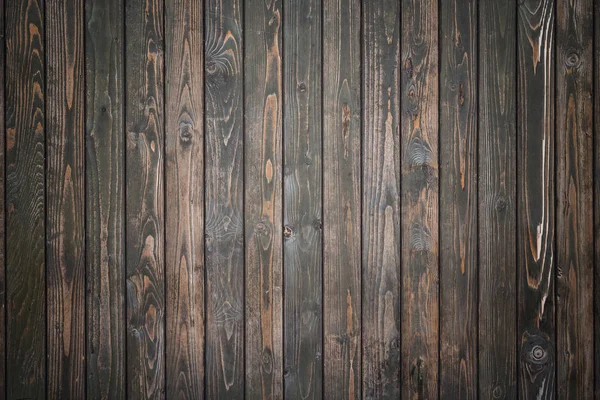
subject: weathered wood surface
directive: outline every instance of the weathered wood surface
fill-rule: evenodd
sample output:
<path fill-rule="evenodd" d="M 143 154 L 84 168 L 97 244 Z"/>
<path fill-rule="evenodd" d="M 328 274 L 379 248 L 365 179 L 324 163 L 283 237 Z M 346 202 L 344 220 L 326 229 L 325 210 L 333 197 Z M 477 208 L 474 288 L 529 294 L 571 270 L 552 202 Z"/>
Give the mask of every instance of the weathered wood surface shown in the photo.
<path fill-rule="evenodd" d="M 5 27 L 4 12 L 0 13 L 0 124 L 0 238 L 5 238 L 6 233 L 5 226 L 6 219 L 5 214 L 6 183 L 5 166 L 5 89 L 4 81 L 5 73 Z M 6 354 L 6 269 L 6 258 L 5 254 L 6 248 L 6 239 L 0 240 L 0 354 Z M 0 388 L 6 388 L 6 356 L 0 359 Z M 0 400 L 6 400 L 6 390 L 0 390 Z M 4 11 L 4 5 L 4 0 L 0 0 L 0 10 Z"/>
<path fill-rule="evenodd" d="M 595 391 L 594 400 L 600 400 L 600 346 L 596 345 L 600 342 L 600 296 L 598 295 L 600 292 L 600 127 L 600 67 L 600 29 L 600 2 L 594 2 L 594 41 L 593 56 L 594 74 L 593 78 L 594 122 L 594 126 L 592 134 L 594 135 L 594 174 L 594 245 L 595 252 L 594 279 L 594 384 Z"/>
<path fill-rule="evenodd" d="M 163 31 L 163 2 L 156 0 L 132 0 L 125 2 L 125 38 L 125 69 L 126 93 L 125 97 L 126 173 L 126 229 L 127 351 L 127 397 L 137 399 L 154 399 L 165 398 L 165 345 L 164 322 L 165 306 L 164 283 L 164 160 L 165 138 L 164 132 Z"/>
<path fill-rule="evenodd" d="M 478 363 L 477 342 L 478 295 L 477 180 L 477 111 L 478 89 L 477 85 L 478 67 L 477 41 L 478 27 L 478 1 L 444 1 L 440 10 L 440 115 L 439 120 L 440 170 L 445 171 L 440 176 L 440 214 L 445 216 L 440 222 L 440 338 L 440 398 L 473 399 L 477 397 L 477 367 Z"/>
<path fill-rule="evenodd" d="M 282 1 L 247 0 L 244 5 L 245 48 L 252 50 L 244 53 L 244 94 L 245 214 L 246 262 L 245 277 L 246 371 L 245 394 L 248 399 L 283 399 L 283 275 L 282 248 L 283 244 L 282 227 L 282 158 L 283 154 L 282 127 L 283 100 L 282 27 Z"/>
<path fill-rule="evenodd" d="M 47 362 L 48 372 L 46 396 L 50 398 L 83 398 L 85 394 L 85 233 L 84 201 L 85 197 L 84 134 L 84 45 L 83 18 L 84 4 L 82 0 L 47 0 L 45 5 L 47 70 L 46 79 L 46 117 L 47 129 L 46 170 L 46 264 L 47 308 Z"/>
<path fill-rule="evenodd" d="M 557 257 L 555 253 L 555 137 L 554 117 L 555 95 L 555 0 L 526 0 L 519 3 L 518 12 L 517 130 L 518 140 L 517 163 L 517 208 L 518 212 L 517 229 L 518 300 L 519 398 L 554 398 L 556 386 L 556 368 L 555 299 L 554 294 Z"/>
<path fill-rule="evenodd" d="M 480 0 L 479 6 L 479 85 L 478 116 L 479 120 L 478 171 L 478 232 L 479 304 L 478 311 L 479 333 L 478 337 L 479 375 L 478 384 L 480 398 L 517 399 L 517 383 L 516 298 L 517 294 L 516 257 L 516 153 L 517 147 L 516 124 L 516 61 L 517 25 L 515 0 Z"/>
<path fill-rule="evenodd" d="M 165 3 L 165 94 L 166 186 L 165 237 L 166 255 L 165 259 L 166 305 L 166 398 L 202 399 L 204 394 L 204 222 L 204 142 L 203 103 L 204 99 L 203 36 L 203 3 L 198 1 L 174 0 Z"/>

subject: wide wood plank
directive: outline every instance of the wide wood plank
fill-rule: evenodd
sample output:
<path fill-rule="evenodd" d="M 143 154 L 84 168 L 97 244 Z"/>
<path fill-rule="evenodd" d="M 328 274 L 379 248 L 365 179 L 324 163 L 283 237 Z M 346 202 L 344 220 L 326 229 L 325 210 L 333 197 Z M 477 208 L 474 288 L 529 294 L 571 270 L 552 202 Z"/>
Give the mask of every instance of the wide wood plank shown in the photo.
<path fill-rule="evenodd" d="M 45 8 L 46 15 L 47 93 L 46 113 L 47 117 L 46 184 L 47 203 L 46 219 L 47 241 L 46 271 L 48 336 L 47 341 L 47 357 L 48 379 L 46 395 L 51 398 L 85 398 L 85 231 L 84 200 L 85 192 L 84 137 L 84 59 L 83 12 L 84 5 L 82 0 L 47 0 Z"/>
<path fill-rule="evenodd" d="M 282 245 L 282 58 L 282 1 L 246 0 L 244 4 L 245 28 L 245 47 L 251 51 L 245 51 L 244 70 L 244 102 L 245 196 L 246 280 L 245 284 L 246 298 L 246 397 L 250 399 L 283 399 L 283 348 Z"/>
<path fill-rule="evenodd" d="M 244 391 L 244 283 L 243 146 L 243 50 L 242 35 L 243 13 L 241 0 L 206 0 L 205 5 L 205 113 L 206 117 L 205 166 L 205 203 L 206 301 L 207 322 L 206 333 L 206 395 L 208 399 L 225 397 L 232 398 L 242 398 Z"/>
<path fill-rule="evenodd" d="M 365 0 L 363 4 L 362 81 L 363 126 L 362 207 L 362 305 L 363 398 L 374 399 L 383 397 L 396 398 L 400 396 L 400 278 L 400 243 L 401 238 L 400 193 L 400 96 L 398 92 L 400 75 L 399 57 L 400 51 L 400 3 L 392 0 L 377 2 Z"/>
<path fill-rule="evenodd" d="M 483 398 L 517 399 L 516 287 L 516 102 L 516 0 L 480 0 L 479 5 L 479 137 L 478 190 L 479 226 L 479 395 Z"/>
<path fill-rule="evenodd" d="M 6 285 L 7 316 L 6 358 L 7 366 L 6 387 L 7 399 L 44 398 L 46 391 L 46 332 L 45 253 L 45 90 L 44 7 L 43 0 L 8 1 L 4 10 L 6 21 L 5 33 L 6 43 L 5 67 L 6 115 Z"/>
<path fill-rule="evenodd" d="M 125 71 L 126 91 L 126 202 L 127 322 L 127 394 L 130 399 L 150 399 L 163 398 L 165 386 L 164 300 L 164 186 L 163 165 L 164 161 L 163 80 L 163 2 L 158 0 L 132 0 L 126 2 L 126 67 Z"/>
<path fill-rule="evenodd" d="M 438 292 L 438 109 L 438 5 L 436 0 L 402 0 L 402 132 L 401 136 L 402 156 L 402 303 L 402 366 L 403 398 L 432 398 L 438 395 L 438 331 L 439 327 Z"/>
<path fill-rule="evenodd" d="M 528 399 L 539 398 L 552 398 L 555 394 L 556 377 L 554 276 L 556 259 L 554 248 L 555 210 L 554 153 L 555 55 L 554 35 L 555 7 L 554 0 L 525 0 L 518 4 L 518 126 L 517 201 L 518 219 L 517 227 L 518 239 L 518 306 L 519 386 L 520 398 Z"/>
<path fill-rule="evenodd" d="M 593 385 L 594 357 L 590 349 L 594 347 L 593 334 L 593 264 L 593 219 L 589 218 L 593 207 L 593 115 L 592 80 L 593 52 L 593 2 L 589 0 L 575 1 L 557 0 L 556 114 L 557 190 L 556 250 L 557 254 L 556 295 L 556 318 L 557 324 L 556 351 L 558 399 L 592 399 L 594 389 Z"/>
<path fill-rule="evenodd" d="M 321 0 L 307 0 L 303 1 L 285 0 L 283 5 L 284 13 L 284 113 L 284 230 L 284 342 L 284 362 L 285 398 L 290 399 L 317 399 L 322 397 L 322 234 L 322 158 L 321 83 L 322 41 Z"/>
<path fill-rule="evenodd" d="M 86 278 L 87 296 L 86 300 L 87 330 L 87 398 L 92 399 L 124 399 L 126 394 L 125 365 L 126 329 L 125 322 L 125 259 L 124 240 L 125 236 L 124 193 L 124 150 L 125 140 L 123 100 L 124 83 L 123 0 L 86 0 L 85 48 L 86 64 L 86 263 Z"/>
<path fill-rule="evenodd" d="M 477 232 L 477 107 L 477 79 L 478 75 L 477 52 L 478 12 L 476 0 L 460 1 L 442 1 L 440 12 L 440 68 L 440 111 L 439 130 L 445 134 L 440 135 L 440 167 L 443 172 L 440 178 L 440 233 L 440 335 L 440 398 L 473 399 L 477 397 L 478 367 L 477 338 L 478 287 Z"/>
<path fill-rule="evenodd" d="M 324 226 L 324 399 L 361 399 L 361 211 L 361 55 L 360 51 L 361 13 L 360 0 L 325 0 L 323 4 L 323 113 Z"/>
<path fill-rule="evenodd" d="M 204 394 L 204 195 L 204 171 L 203 167 L 204 133 L 203 109 L 204 93 L 203 40 L 203 5 L 202 1 L 175 0 L 165 2 L 165 21 L 166 61 L 165 65 L 166 125 L 166 259 L 166 362 L 167 398 L 202 399 Z"/>

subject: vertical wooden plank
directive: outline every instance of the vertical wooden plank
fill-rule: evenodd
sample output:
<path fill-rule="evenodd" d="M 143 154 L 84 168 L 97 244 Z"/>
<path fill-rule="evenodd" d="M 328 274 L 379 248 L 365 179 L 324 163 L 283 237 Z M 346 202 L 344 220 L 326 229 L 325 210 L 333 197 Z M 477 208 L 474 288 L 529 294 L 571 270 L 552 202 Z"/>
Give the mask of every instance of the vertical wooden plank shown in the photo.
<path fill-rule="evenodd" d="M 478 168 L 479 238 L 479 384 L 481 398 L 517 399 L 516 298 L 516 167 L 516 0 L 480 0 L 479 5 L 479 64 L 480 68 L 479 89 L 479 164 Z"/>
<path fill-rule="evenodd" d="M 244 186 L 245 191 L 246 283 L 246 383 L 245 394 L 248 399 L 283 399 L 283 370 L 282 325 L 283 321 L 282 274 L 282 82 L 281 32 L 282 14 L 280 1 L 247 0 L 244 5 L 245 27 L 245 45 L 250 51 L 245 52 L 244 70 L 245 164 L 246 178 Z"/>
<path fill-rule="evenodd" d="M 85 398 L 85 241 L 84 198 L 85 194 L 84 135 L 84 73 L 83 0 L 47 0 L 45 9 L 47 45 L 46 49 L 47 71 L 46 81 L 47 95 L 47 146 L 46 177 L 47 209 L 46 215 L 47 253 L 46 279 L 47 293 L 47 354 L 48 382 L 46 395 L 51 398 Z"/>
<path fill-rule="evenodd" d="M 5 202 L 6 186 L 5 163 L 5 108 L 5 66 L 6 62 L 5 57 L 5 41 L 4 0 L 0 0 L 0 354 L 6 354 L 6 268 L 5 246 L 6 242 L 5 217 Z M 0 357 L 0 400 L 6 400 L 6 357 Z"/>
<path fill-rule="evenodd" d="M 400 242 L 401 238 L 400 193 L 400 98 L 399 94 L 400 16 L 400 2 L 389 0 L 377 2 L 365 0 L 363 4 L 363 41 L 362 45 L 363 79 L 363 140 L 362 203 L 363 248 L 362 261 L 363 268 L 362 277 L 363 393 L 365 399 L 375 399 L 383 397 L 396 398 L 400 396 Z"/>
<path fill-rule="evenodd" d="M 243 81 L 242 4 L 240 0 L 208 0 L 205 4 L 206 27 L 205 32 L 205 111 L 206 115 L 205 176 L 206 221 L 205 228 L 207 325 L 206 332 L 206 358 L 207 398 L 242 398 L 244 393 L 244 285 L 243 144 Z"/>
<path fill-rule="evenodd" d="M 432 398 L 438 396 L 438 331 L 439 327 L 438 292 L 438 93 L 438 4 L 436 0 L 403 0 L 402 27 L 402 151 L 402 283 L 403 287 L 402 330 L 402 366 L 403 398 Z"/>
<path fill-rule="evenodd" d="M 86 41 L 85 45 L 86 63 L 86 234 L 87 330 L 87 398 L 92 399 L 124 399 L 126 394 L 125 366 L 126 327 L 125 322 L 125 255 L 124 240 L 125 234 L 124 217 L 124 147 L 125 141 L 123 99 L 124 81 L 123 0 L 86 0 Z"/>
<path fill-rule="evenodd" d="M 323 4 L 323 91 L 324 129 L 323 133 L 324 203 L 324 354 L 324 399 L 361 399 L 361 186 L 361 70 L 360 35 L 361 13 L 360 0 L 325 0 Z"/>
<path fill-rule="evenodd" d="M 284 75 L 285 79 L 284 122 L 284 269 L 285 284 L 284 327 L 285 397 L 289 399 L 322 398 L 322 190 L 322 169 L 321 72 L 322 55 L 321 38 L 321 0 L 307 0 L 301 2 L 286 0 L 284 4 Z"/>
<path fill-rule="evenodd" d="M 440 86 L 440 133 L 440 167 L 443 172 L 440 177 L 440 212 L 441 217 L 440 232 L 440 333 L 442 340 L 440 347 L 440 398 L 473 399 L 478 397 L 477 386 L 478 381 L 477 336 L 478 287 L 477 276 L 477 152 L 477 80 L 478 76 L 477 53 L 478 12 L 476 0 L 460 1 L 441 1 Z"/>
<path fill-rule="evenodd" d="M 518 203 L 518 279 L 519 285 L 518 332 L 520 363 L 519 390 L 521 399 L 553 398 L 555 394 L 555 367 L 554 276 L 555 272 L 554 235 L 555 201 L 554 180 L 554 98 L 555 94 L 554 55 L 554 0 L 523 0 L 518 5 L 518 147 L 517 183 Z"/>
<path fill-rule="evenodd" d="M 557 79 L 556 87 L 557 161 L 557 237 L 556 312 L 557 330 L 556 334 L 558 399 L 589 399 L 593 397 L 593 362 L 593 328 L 593 219 L 589 217 L 593 209 L 593 109 L 592 86 L 593 2 L 589 0 L 575 1 L 557 0 Z"/>
<path fill-rule="evenodd" d="M 204 129 L 203 112 L 204 90 L 203 45 L 203 1 L 174 0 L 165 2 L 165 25 L 166 57 L 165 61 L 166 97 L 166 257 L 166 360 L 167 398 L 203 399 L 204 390 L 204 203 L 203 198 L 204 178 L 203 159 Z"/>
<path fill-rule="evenodd" d="M 46 341 L 45 262 L 45 66 L 44 6 L 43 0 L 8 1 L 5 8 L 6 28 L 6 75 L 5 79 L 6 97 L 6 236 L 7 340 L 7 398 L 44 398 L 46 390 Z"/>
<path fill-rule="evenodd" d="M 594 231 L 595 250 L 594 285 L 594 363 L 594 386 L 595 388 L 594 399 L 600 400 L 600 346 L 597 344 L 600 343 L 600 127 L 600 30 L 600 2 L 596 1 L 594 5 L 594 56 L 593 64 L 595 73 L 593 79 L 594 86 L 593 90 L 594 100 L 594 126 L 593 130 L 594 140 L 594 219 L 595 226 Z"/>
<path fill-rule="evenodd" d="M 164 221 L 163 152 L 164 148 L 163 103 L 163 0 L 132 0 L 126 2 L 126 67 L 125 71 L 126 89 L 126 205 L 127 311 L 127 392 L 129 398 L 163 398 L 165 381 L 164 361 Z"/>

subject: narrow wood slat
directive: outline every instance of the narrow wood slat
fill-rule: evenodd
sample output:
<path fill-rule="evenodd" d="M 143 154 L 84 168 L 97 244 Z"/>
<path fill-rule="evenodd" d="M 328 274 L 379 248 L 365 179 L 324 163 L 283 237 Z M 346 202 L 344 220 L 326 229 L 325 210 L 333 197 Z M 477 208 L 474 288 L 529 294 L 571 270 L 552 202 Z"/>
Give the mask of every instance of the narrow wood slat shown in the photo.
<path fill-rule="evenodd" d="M 555 394 L 555 315 L 554 281 L 556 258 L 554 248 L 555 211 L 554 152 L 555 132 L 554 128 L 555 80 L 554 66 L 555 58 L 554 34 L 555 8 L 554 0 L 525 0 L 518 4 L 518 163 L 517 167 L 518 219 L 517 229 L 518 239 L 518 306 L 519 384 L 520 397 L 526 399 L 539 397 L 552 398 Z"/>
<path fill-rule="evenodd" d="M 595 71 L 593 79 L 594 111 L 594 125 L 593 129 L 594 141 L 594 199 L 594 222 L 595 226 L 594 231 L 595 254 L 594 283 L 594 351 L 594 378 L 594 386 L 595 388 L 594 399 L 600 400 L 600 346 L 597 344 L 600 343 L 600 67 L 600 2 L 596 1 L 594 4 L 594 38 L 593 70 Z"/>
<path fill-rule="evenodd" d="M 6 234 L 5 225 L 5 202 L 6 186 L 5 163 L 5 111 L 6 107 L 5 102 L 5 83 L 4 79 L 5 75 L 5 41 L 4 0 L 0 0 L 0 32 L 0 62 L 2 66 L 0 69 L 0 237 L 4 239 Z M 0 354 L 6 354 L 6 265 L 5 248 L 6 239 L 0 240 Z M 0 400 L 6 399 L 6 356 L 0 359 L 0 392 Z"/>
<path fill-rule="evenodd" d="M 206 333 L 206 397 L 210 399 L 223 397 L 242 398 L 244 391 L 244 282 L 243 147 L 243 50 L 242 35 L 243 13 L 241 0 L 207 0 L 205 4 L 205 113 L 206 117 L 205 132 L 205 203 L 206 301 L 207 322 Z"/>
<path fill-rule="evenodd" d="M 300 2 L 288 0 L 283 3 L 284 15 L 284 119 L 284 233 L 284 364 L 285 398 L 290 399 L 317 399 L 322 397 L 322 222 L 322 86 L 321 82 L 322 44 L 321 0 L 308 0 Z"/>
<path fill-rule="evenodd" d="M 443 172 L 440 177 L 440 333 L 442 339 L 440 346 L 440 398 L 477 399 L 478 365 L 477 341 L 478 315 L 477 204 L 477 98 L 478 57 L 477 50 L 478 16 L 477 1 L 442 1 L 440 12 L 440 69 L 440 118 L 439 122 L 440 140 L 440 168 Z"/>
<path fill-rule="evenodd" d="M 479 5 L 479 144 L 478 183 L 479 235 L 479 395 L 483 398 L 517 399 L 516 285 L 516 123 L 516 0 L 480 0 Z"/>
<path fill-rule="evenodd" d="M 363 82 L 362 93 L 363 115 L 362 218 L 362 311 L 363 395 L 364 399 L 376 399 L 385 396 L 396 398 L 400 396 L 400 338 L 401 334 L 400 311 L 400 253 L 401 227 L 400 204 L 400 99 L 399 90 L 400 68 L 399 64 L 400 44 L 400 3 L 392 0 L 377 2 L 365 0 L 362 6 L 363 39 L 362 44 L 362 60 Z"/>
<path fill-rule="evenodd" d="M 204 137 L 203 103 L 204 97 L 203 38 L 203 5 L 202 1 L 175 0 L 165 2 L 165 24 L 166 58 L 165 62 L 166 130 L 166 236 L 165 240 L 166 250 L 165 266 L 166 276 L 166 398 L 202 399 L 204 392 L 204 175 L 203 163 Z"/>
<path fill-rule="evenodd" d="M 439 327 L 438 280 L 438 109 L 438 5 L 436 0 L 402 0 L 402 132 L 401 137 L 402 159 L 402 279 L 403 302 L 402 311 L 402 364 L 403 398 L 432 398 L 438 396 L 438 331 Z"/>
<path fill-rule="evenodd" d="M 323 48 L 323 111 L 324 225 L 324 399 L 361 399 L 361 184 L 361 69 L 360 37 L 361 11 L 360 0 L 325 0 L 323 4 L 323 30 L 322 34 Z"/>
<path fill-rule="evenodd" d="M 45 275 L 45 169 L 45 66 L 44 5 L 42 0 L 7 2 L 4 10 L 6 21 L 5 33 L 6 47 L 5 64 L 6 114 L 6 254 L 7 324 L 6 351 L 7 369 L 6 384 L 7 398 L 13 399 L 28 398 L 44 398 L 46 391 L 46 328 Z"/>
<path fill-rule="evenodd" d="M 282 16 L 281 1 L 246 0 L 244 4 L 245 28 L 245 47 L 250 50 L 244 53 L 244 105 L 245 127 L 244 137 L 245 161 L 245 202 L 246 272 L 245 278 L 246 302 L 246 373 L 245 394 L 248 399 L 283 399 L 283 306 L 282 287 L 283 283 L 282 256 L 282 130 Z"/>
<path fill-rule="evenodd" d="M 593 207 L 593 105 L 592 92 L 593 2 L 589 0 L 578 1 L 558 0 L 557 4 L 556 113 L 557 189 L 556 232 L 557 271 L 556 278 L 556 320 L 557 324 L 556 351 L 558 399 L 592 399 L 594 388 L 594 354 L 588 350 L 594 347 L 593 334 L 593 219 L 589 217 Z"/>
<path fill-rule="evenodd" d="M 46 80 L 47 149 L 46 174 L 46 223 L 47 237 L 46 246 L 47 327 L 48 379 L 46 395 L 51 398 L 85 398 L 85 227 L 84 204 L 85 188 L 84 141 L 84 74 L 83 0 L 45 0 L 47 73 Z"/>
<path fill-rule="evenodd" d="M 126 198 L 127 322 L 127 398 L 163 398 L 165 389 L 164 294 L 164 186 L 163 165 L 164 161 L 163 80 L 163 2 L 156 0 L 131 0 L 126 2 L 126 53 L 125 57 L 126 107 Z"/>

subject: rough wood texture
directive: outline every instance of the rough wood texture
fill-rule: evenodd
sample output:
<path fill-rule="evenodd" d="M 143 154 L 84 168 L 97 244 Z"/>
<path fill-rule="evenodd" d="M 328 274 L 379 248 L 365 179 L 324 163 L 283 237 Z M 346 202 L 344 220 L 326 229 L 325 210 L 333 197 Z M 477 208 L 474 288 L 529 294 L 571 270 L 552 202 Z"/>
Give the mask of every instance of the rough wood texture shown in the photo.
<path fill-rule="evenodd" d="M 0 270 L 0 354 L 6 354 L 6 267 L 5 246 L 6 242 L 5 237 L 6 233 L 5 228 L 5 201 L 6 187 L 5 164 L 5 96 L 4 92 L 5 88 L 4 82 L 5 68 L 5 41 L 4 0 L 0 0 L 0 32 L 0 138 L 0 239 Z M 6 400 L 6 357 L 0 357 L 0 389 L 0 400 Z"/>
<path fill-rule="evenodd" d="M 360 33 L 361 15 L 360 0 L 325 0 L 323 4 L 323 110 L 324 232 L 324 399 L 361 399 L 361 226 L 361 108 Z"/>
<path fill-rule="evenodd" d="M 129 398 L 150 399 L 163 398 L 165 389 L 164 294 L 164 185 L 163 166 L 164 162 L 163 79 L 163 2 L 158 0 L 132 0 L 126 2 L 126 67 L 125 71 L 126 87 L 126 209 L 127 311 L 127 393 Z"/>
<path fill-rule="evenodd" d="M 440 10 L 441 30 L 440 57 L 441 72 L 440 79 L 440 118 L 439 122 L 440 138 L 440 169 L 445 172 L 440 176 L 440 214 L 445 215 L 440 224 L 440 342 L 440 398 L 473 399 L 478 397 L 477 386 L 478 382 L 477 367 L 478 362 L 477 341 L 478 305 L 477 212 L 477 89 L 477 50 L 478 15 L 477 2 L 473 0 L 463 1 L 442 1 Z"/>
<path fill-rule="evenodd" d="M 592 399 L 594 388 L 594 354 L 588 350 L 594 348 L 593 327 L 593 251 L 593 219 L 589 218 L 589 213 L 593 208 L 593 120 L 592 81 L 593 2 L 589 0 L 574 1 L 557 0 L 557 46 L 556 59 L 557 77 L 556 90 L 557 174 L 556 231 L 557 236 L 556 311 L 557 331 L 556 354 L 558 399 Z"/>
<path fill-rule="evenodd" d="M 6 360 L 7 364 L 6 391 L 8 399 L 44 398 L 46 391 L 46 328 L 45 257 L 45 68 L 44 6 L 43 0 L 7 1 L 4 11 L 7 23 L 5 28 L 6 48 L 5 62 L 6 118 L 6 257 L 7 315 Z"/>
<path fill-rule="evenodd" d="M 245 47 L 252 50 L 245 53 L 244 89 L 245 143 L 245 186 L 246 288 L 246 397 L 250 399 L 283 399 L 283 345 L 282 327 L 283 319 L 282 278 L 282 152 L 282 31 L 281 27 L 282 17 L 281 1 L 245 0 Z"/>
<path fill-rule="evenodd" d="M 205 227 L 207 324 L 206 331 L 206 395 L 208 399 L 224 397 L 241 398 L 244 393 L 244 268 L 243 161 L 243 83 L 242 4 L 240 0 L 206 0 L 205 5 L 206 24 L 205 35 L 205 88 L 206 138 L 205 151 L 206 169 L 205 198 L 206 216 Z"/>
<path fill-rule="evenodd" d="M 317 399 L 322 397 L 322 348 L 322 151 L 322 96 L 321 89 L 322 41 L 321 0 L 308 0 L 304 1 L 284 0 L 284 56 L 285 97 L 284 104 L 284 221 L 284 277 L 285 281 L 284 330 L 284 366 L 285 398 L 290 399 Z"/>
<path fill-rule="evenodd" d="M 87 348 L 87 398 L 92 399 L 124 399 L 126 394 L 125 365 L 125 265 L 124 242 L 125 231 L 124 220 L 124 149 L 125 139 L 123 104 L 124 74 L 123 53 L 123 0 L 86 0 L 85 46 L 86 62 L 86 224 Z"/>
<path fill-rule="evenodd" d="M 46 114 L 47 118 L 46 205 L 47 254 L 46 259 L 47 311 L 47 358 L 48 378 L 46 394 L 49 398 L 85 398 L 85 230 L 84 199 L 85 195 L 84 134 L 84 73 L 83 0 L 47 0 L 45 8 L 46 14 L 47 93 Z"/>
<path fill-rule="evenodd" d="M 479 239 L 479 391 L 480 398 L 517 399 L 516 289 L 516 117 L 516 0 L 480 0 L 479 5 L 479 148 L 478 177 Z"/>
<path fill-rule="evenodd" d="M 554 106 L 555 102 L 554 43 L 555 0 L 525 0 L 518 4 L 518 162 L 517 166 L 518 220 L 517 226 L 518 246 L 518 302 L 519 387 L 520 399 L 551 398 L 555 397 L 555 351 L 554 280 L 556 259 L 554 248 L 555 211 L 554 170 Z"/>
<path fill-rule="evenodd" d="M 401 137 L 402 159 L 402 304 L 402 364 L 403 398 L 432 398 L 438 395 L 438 331 L 439 327 L 438 292 L 438 58 L 438 5 L 436 0 L 402 0 L 402 132 Z"/>
<path fill-rule="evenodd" d="M 597 344 L 600 343 L 600 67 L 600 2 L 596 1 L 594 4 L 594 31 L 595 35 L 594 40 L 593 69 L 595 72 L 593 81 L 594 85 L 593 91 L 594 99 L 594 126 L 593 130 L 594 140 L 594 210 L 595 223 L 594 236 L 595 241 L 594 296 L 594 360 L 595 364 L 594 369 L 594 386 L 595 388 L 594 399 L 600 400 L 600 346 Z"/>
<path fill-rule="evenodd" d="M 400 96 L 398 92 L 400 75 L 399 57 L 400 49 L 400 4 L 392 0 L 378 2 L 363 1 L 363 41 L 362 45 L 363 65 L 363 117 L 362 216 L 363 235 L 362 256 L 362 308 L 363 398 L 374 399 L 383 397 L 396 398 L 400 395 L 400 268 L 401 219 L 400 212 Z"/>
<path fill-rule="evenodd" d="M 204 180 L 203 158 L 204 144 L 203 102 L 204 96 L 203 39 L 203 5 L 202 1 L 175 0 L 165 2 L 165 17 L 166 62 L 165 66 L 166 126 L 166 256 L 165 260 L 166 282 L 166 377 L 167 383 L 166 398 L 202 399 L 204 392 Z"/>

